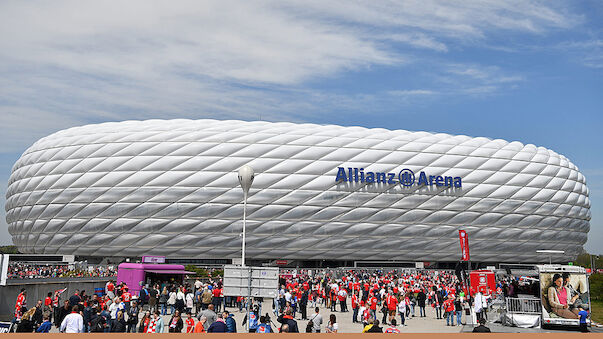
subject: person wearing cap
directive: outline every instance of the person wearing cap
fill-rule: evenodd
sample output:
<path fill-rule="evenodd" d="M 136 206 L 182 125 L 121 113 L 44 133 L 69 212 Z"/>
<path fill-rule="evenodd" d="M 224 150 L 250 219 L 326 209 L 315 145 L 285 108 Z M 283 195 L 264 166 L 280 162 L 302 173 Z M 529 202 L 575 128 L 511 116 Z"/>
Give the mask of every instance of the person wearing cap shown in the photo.
<path fill-rule="evenodd" d="M 587 325 L 588 310 L 588 306 L 583 305 L 583 306 L 578 308 L 579 312 L 578 314 L 579 318 L 579 327 L 580 331 L 584 333 L 589 332 Z"/>

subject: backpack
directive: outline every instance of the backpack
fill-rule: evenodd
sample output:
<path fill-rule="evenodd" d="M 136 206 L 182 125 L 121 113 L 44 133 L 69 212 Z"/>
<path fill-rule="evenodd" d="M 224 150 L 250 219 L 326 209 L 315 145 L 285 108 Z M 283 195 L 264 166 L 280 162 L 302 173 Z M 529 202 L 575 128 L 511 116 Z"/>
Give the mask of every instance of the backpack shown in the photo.
<path fill-rule="evenodd" d="M 104 326 L 105 320 L 103 316 L 97 315 L 91 322 L 90 331 L 93 332 L 104 332 Z"/>
<path fill-rule="evenodd" d="M 313 318 L 308 321 L 306 328 L 306 333 L 312 333 L 313 327 L 313 321 L 316 316 L 316 313 Z"/>

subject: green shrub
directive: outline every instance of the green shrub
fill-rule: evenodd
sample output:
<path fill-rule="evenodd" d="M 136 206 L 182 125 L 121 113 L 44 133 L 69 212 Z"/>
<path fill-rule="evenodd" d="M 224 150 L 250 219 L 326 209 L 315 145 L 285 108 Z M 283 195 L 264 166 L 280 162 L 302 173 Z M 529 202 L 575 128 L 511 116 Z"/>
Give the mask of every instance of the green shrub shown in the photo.
<path fill-rule="evenodd" d="M 194 265 L 190 265 L 190 264 L 185 266 L 185 270 L 188 271 L 195 272 L 197 276 L 203 277 L 207 277 L 208 275 L 208 274 L 207 270 L 198 267 Z"/>
<path fill-rule="evenodd" d="M 592 274 L 591 276 L 590 274 L 589 282 L 591 294 L 590 296 L 592 301 L 603 301 L 603 274 Z"/>

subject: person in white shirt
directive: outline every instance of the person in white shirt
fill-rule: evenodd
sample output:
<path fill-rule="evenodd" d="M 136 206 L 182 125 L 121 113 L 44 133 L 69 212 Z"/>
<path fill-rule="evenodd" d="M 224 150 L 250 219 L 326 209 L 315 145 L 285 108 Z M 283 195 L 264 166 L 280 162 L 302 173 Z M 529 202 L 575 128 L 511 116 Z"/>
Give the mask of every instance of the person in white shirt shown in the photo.
<path fill-rule="evenodd" d="M 328 323 L 325 329 L 326 331 L 326 333 L 337 333 L 338 331 L 338 324 L 336 321 L 336 315 L 334 314 L 330 314 L 330 318 Z"/>
<path fill-rule="evenodd" d="M 404 297 L 405 296 L 401 296 L 400 301 L 398 305 L 398 312 L 401 317 L 401 326 L 405 326 L 405 317 L 407 305 L 406 306 L 406 301 Z"/>
<path fill-rule="evenodd" d="M 291 303 L 292 294 L 287 290 L 284 295 L 285 297 L 286 302 L 290 302 Z"/>
<path fill-rule="evenodd" d="M 482 295 L 480 291 L 476 291 L 478 292 L 474 294 L 474 311 L 478 320 L 482 318 L 483 304 L 483 299 Z"/>
<path fill-rule="evenodd" d="M 194 305 L 194 296 L 192 292 L 190 292 L 186 294 L 186 304 L 187 312 L 191 312 Z"/>
<path fill-rule="evenodd" d="M 63 320 L 60 327 L 60 332 L 67 333 L 83 333 L 84 326 L 83 322 L 83 318 L 79 311 L 79 306 L 75 305 L 72 309 L 72 313 L 68 314 Z"/>
<path fill-rule="evenodd" d="M 108 310 L 110 314 L 111 318 L 110 322 L 113 322 L 116 318 L 117 320 L 117 315 L 118 311 L 124 311 L 125 309 L 125 303 L 122 302 L 120 297 L 116 297 L 109 307 Z"/>

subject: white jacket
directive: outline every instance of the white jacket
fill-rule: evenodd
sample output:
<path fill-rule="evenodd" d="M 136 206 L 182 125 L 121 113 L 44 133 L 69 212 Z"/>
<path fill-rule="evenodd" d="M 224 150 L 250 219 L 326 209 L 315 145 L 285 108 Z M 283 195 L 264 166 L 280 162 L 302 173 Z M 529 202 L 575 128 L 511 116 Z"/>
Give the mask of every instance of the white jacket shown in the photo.
<path fill-rule="evenodd" d="M 404 314 L 406 311 L 406 303 L 405 299 L 403 299 L 399 302 L 398 306 L 398 310 L 399 312 Z"/>
<path fill-rule="evenodd" d="M 78 313 L 71 313 L 64 317 L 60 327 L 60 331 L 66 333 L 83 333 L 84 326 L 83 325 L 83 317 Z"/>

